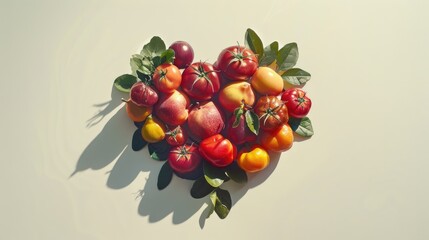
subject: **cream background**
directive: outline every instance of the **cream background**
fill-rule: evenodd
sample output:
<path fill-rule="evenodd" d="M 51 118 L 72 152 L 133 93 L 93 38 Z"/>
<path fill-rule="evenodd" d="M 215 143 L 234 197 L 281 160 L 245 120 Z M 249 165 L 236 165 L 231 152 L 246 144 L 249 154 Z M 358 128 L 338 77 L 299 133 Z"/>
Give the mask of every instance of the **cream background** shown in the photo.
<path fill-rule="evenodd" d="M 0 1 L 0 70 L 1 89 L 0 101 L 3 111 L 0 122 L 1 142 L 1 172 L 0 239 L 165 239 L 169 237 L 179 239 L 263 239 L 267 238 L 300 240 L 309 239 L 329 240 L 356 239 L 428 239 L 429 203 L 428 119 L 429 84 L 426 74 L 429 54 L 428 1 L 409 0 L 359 1 L 170 1 L 10 1 Z M 297 143 L 264 173 L 254 177 L 246 187 L 234 186 L 233 207 L 229 217 L 222 221 L 214 215 L 204 222 L 200 217 L 205 212 L 206 200 L 194 200 L 188 194 L 191 182 L 175 178 L 166 190 L 159 192 L 156 188 L 156 176 L 161 164 L 148 159 L 146 151 L 133 153 L 128 146 L 134 129 L 127 120 L 119 101 L 124 96 L 110 89 L 115 76 L 129 72 L 128 56 L 137 52 L 152 35 L 159 35 L 168 43 L 177 40 L 185 40 L 193 44 L 197 59 L 214 61 L 221 49 L 242 40 L 247 27 L 253 28 L 265 43 L 275 40 L 285 43 L 296 41 L 300 49 L 300 58 L 297 66 L 309 71 L 313 76 L 306 88 L 314 103 L 310 116 L 316 133 L 312 139 Z M 80 171 L 69 178 L 80 158 Z M 144 188 L 147 195 L 136 199 L 136 193 Z"/>

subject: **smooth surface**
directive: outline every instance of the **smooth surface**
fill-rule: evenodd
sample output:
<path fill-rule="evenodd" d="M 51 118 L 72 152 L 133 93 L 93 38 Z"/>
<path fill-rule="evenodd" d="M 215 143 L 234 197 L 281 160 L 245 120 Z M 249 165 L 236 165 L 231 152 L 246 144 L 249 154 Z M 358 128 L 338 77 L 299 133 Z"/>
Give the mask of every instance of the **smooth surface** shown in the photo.
<path fill-rule="evenodd" d="M 0 239 L 266 239 L 268 235 L 275 239 L 312 240 L 428 239 L 429 203 L 429 153 L 427 144 L 429 113 L 427 109 L 429 100 L 427 71 L 429 51 L 428 14 L 428 1 L 406 0 L 398 1 L 213 1 L 205 3 L 201 1 L 46 1 L 1 1 L 0 6 L 0 101 L 3 111 L 0 119 L 1 169 Z M 161 164 L 148 159 L 147 151 L 133 152 L 129 146 L 134 127 L 126 118 L 120 98 L 127 96 L 111 90 L 113 81 L 118 75 L 129 72 L 129 57 L 154 35 L 160 35 L 168 44 L 177 40 L 186 40 L 194 47 L 196 60 L 213 62 L 223 48 L 243 41 L 245 29 L 252 27 L 266 44 L 277 39 L 281 44 L 296 41 L 301 52 L 298 66 L 312 73 L 312 79 L 305 88 L 314 103 L 310 114 L 316 134 L 308 141 L 298 142 L 265 172 L 255 176 L 246 187 L 232 186 L 234 207 L 226 220 L 219 220 L 215 215 L 203 222 L 207 199 L 195 200 L 188 195 L 191 182 L 174 178 L 172 184 L 164 191 L 156 190 L 156 180 Z"/>

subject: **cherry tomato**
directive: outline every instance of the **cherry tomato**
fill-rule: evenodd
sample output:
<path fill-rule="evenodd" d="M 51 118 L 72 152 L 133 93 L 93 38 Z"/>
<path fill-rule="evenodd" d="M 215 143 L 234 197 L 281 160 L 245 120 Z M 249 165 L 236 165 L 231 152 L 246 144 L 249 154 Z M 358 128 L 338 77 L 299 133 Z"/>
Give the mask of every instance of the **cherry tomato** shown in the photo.
<path fill-rule="evenodd" d="M 225 138 L 220 134 L 216 134 L 201 141 L 199 146 L 199 150 L 201 154 L 208 162 L 214 166 L 219 167 L 223 167 L 227 166 L 232 163 L 235 158 L 237 154 L 237 149 L 229 140 Z"/>
<path fill-rule="evenodd" d="M 282 125 L 288 122 L 289 119 L 288 110 L 284 102 L 275 96 L 261 96 L 255 106 L 255 113 L 259 116 L 260 122 L 260 127 L 265 130 L 270 131 L 274 130 L 278 128 Z"/>
<path fill-rule="evenodd" d="M 287 124 L 285 124 L 280 127 L 276 129 L 273 131 L 261 131 L 259 135 L 259 139 L 261 144 L 265 149 L 276 152 L 280 152 L 285 151 L 291 148 L 293 144 L 294 138 L 293 133 L 291 127 Z"/>
<path fill-rule="evenodd" d="M 175 56 L 173 64 L 179 68 L 179 69 L 183 69 L 185 68 L 191 64 L 194 58 L 194 53 L 193 49 L 190 45 L 190 44 L 184 41 L 175 41 L 169 48 L 175 51 Z"/>
<path fill-rule="evenodd" d="M 219 68 L 226 77 L 232 80 L 243 81 L 248 79 L 254 74 L 258 67 L 258 62 L 257 58 L 253 52 L 249 49 L 244 47 L 238 46 L 232 46 L 223 50 L 218 57 L 217 64 Z"/>
<path fill-rule="evenodd" d="M 211 99 L 214 94 L 219 91 L 220 87 L 220 83 L 219 76 L 218 72 L 214 70 L 213 65 L 206 63 L 200 63 L 194 63 L 185 69 L 182 75 L 182 79 L 181 86 L 184 91 L 192 98 L 198 101 L 207 100 Z"/>
<path fill-rule="evenodd" d="M 165 63 L 157 67 L 153 75 L 153 83 L 158 90 L 165 93 L 171 93 L 180 86 L 182 79 L 182 77 L 179 69 L 174 65 L 169 63 Z"/>
<path fill-rule="evenodd" d="M 296 88 L 292 88 L 287 90 L 283 93 L 281 98 L 285 103 L 288 109 L 290 116 L 297 118 L 302 118 L 306 116 L 310 110 L 312 104 L 311 99 L 307 96 L 306 92 L 300 89 Z"/>
<path fill-rule="evenodd" d="M 269 165 L 270 161 L 270 157 L 267 151 L 262 147 L 258 145 L 254 145 L 250 150 L 251 151 L 242 150 L 239 155 L 237 162 L 238 166 L 247 172 L 256 172 L 260 171 L 264 169 Z"/>
<path fill-rule="evenodd" d="M 192 172 L 197 169 L 202 163 L 202 158 L 199 152 L 197 147 L 194 145 L 185 144 L 187 145 L 177 146 L 172 148 L 168 156 L 168 160 L 169 164 L 173 170 L 175 172 L 179 174 L 187 174 Z"/>
<path fill-rule="evenodd" d="M 180 125 L 174 129 L 170 131 L 166 132 L 166 142 L 172 146 L 180 146 L 186 143 L 187 137 L 186 133 L 185 133 Z"/>

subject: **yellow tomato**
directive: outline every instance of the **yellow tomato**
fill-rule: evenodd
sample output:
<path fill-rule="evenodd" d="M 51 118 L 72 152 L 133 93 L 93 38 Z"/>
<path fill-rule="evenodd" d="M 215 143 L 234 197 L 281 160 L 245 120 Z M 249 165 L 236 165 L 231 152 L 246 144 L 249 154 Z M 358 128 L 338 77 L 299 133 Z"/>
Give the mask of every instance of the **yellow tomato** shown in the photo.
<path fill-rule="evenodd" d="M 276 152 L 282 152 L 287 150 L 291 148 L 294 140 L 293 132 L 289 124 L 285 124 L 273 131 L 262 131 L 259 136 L 260 136 L 260 142 L 262 146 L 269 150 Z"/>
<path fill-rule="evenodd" d="M 256 91 L 262 95 L 277 95 L 281 93 L 283 89 L 283 80 L 281 76 L 272 69 L 269 67 L 259 67 L 254 74 L 251 79 L 250 82 L 252 86 L 255 90 Z"/>
<path fill-rule="evenodd" d="M 137 122 L 143 122 L 152 112 L 152 107 L 140 107 L 138 106 L 130 100 L 124 100 L 126 103 L 126 111 L 128 116 L 132 121 Z"/>
<path fill-rule="evenodd" d="M 241 152 L 237 161 L 238 166 L 247 172 L 257 172 L 262 170 L 266 168 L 270 162 L 270 158 L 266 150 L 260 146 L 256 145 L 248 152 Z"/>
<path fill-rule="evenodd" d="M 150 115 L 151 116 L 148 116 L 143 126 L 142 127 L 141 132 L 143 139 L 149 143 L 153 143 L 161 141 L 165 138 L 165 128 L 163 123 L 162 123 L 158 120 L 154 118 Z"/>

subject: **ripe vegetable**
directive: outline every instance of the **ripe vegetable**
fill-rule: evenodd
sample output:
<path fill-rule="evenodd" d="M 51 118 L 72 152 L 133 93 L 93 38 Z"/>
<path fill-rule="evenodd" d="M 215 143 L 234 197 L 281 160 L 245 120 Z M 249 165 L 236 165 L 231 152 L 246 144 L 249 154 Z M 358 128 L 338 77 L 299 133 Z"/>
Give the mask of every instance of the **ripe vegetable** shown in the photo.
<path fill-rule="evenodd" d="M 254 93 L 250 84 L 246 82 L 234 82 L 225 86 L 224 88 L 220 90 L 219 95 L 219 102 L 225 110 L 229 112 L 233 112 L 236 108 L 240 107 L 243 103 L 249 106 L 253 106 L 255 101 L 255 97 Z"/>
<path fill-rule="evenodd" d="M 133 103 L 140 107 L 149 107 L 154 105 L 158 100 L 158 96 L 157 92 L 152 89 L 151 87 L 140 81 L 133 84 L 133 85 L 130 91 L 130 98 Z"/>
<path fill-rule="evenodd" d="M 250 151 L 241 151 L 237 160 L 237 162 L 238 166 L 247 172 L 256 172 L 260 171 L 264 169 L 269 165 L 270 161 L 270 157 L 267 152 L 263 147 L 256 145 L 252 147 Z"/>
<path fill-rule="evenodd" d="M 213 65 L 206 63 L 200 63 L 194 63 L 185 69 L 182 75 L 182 81 L 181 86 L 184 91 L 193 99 L 198 101 L 207 100 L 211 99 L 213 95 L 219 91 L 220 87 L 220 83 L 218 71 L 214 70 Z"/>
<path fill-rule="evenodd" d="M 265 130 L 271 131 L 276 129 L 282 125 L 288 122 L 289 118 L 288 114 L 288 110 L 286 106 L 283 101 L 279 99 L 275 96 L 262 96 L 258 101 L 255 106 L 255 112 L 258 116 L 260 120 L 260 127 Z"/>
<path fill-rule="evenodd" d="M 165 63 L 157 67 L 153 75 L 153 83 L 158 90 L 164 93 L 170 93 L 172 92 L 180 86 L 182 79 L 182 77 L 179 69 L 174 65 L 169 63 Z"/>
<path fill-rule="evenodd" d="M 253 75 L 250 81 L 251 84 L 255 91 L 262 95 L 277 95 L 281 93 L 284 85 L 282 77 L 277 73 L 275 71 L 268 67 L 259 67 Z"/>
<path fill-rule="evenodd" d="M 300 89 L 296 88 L 292 88 L 287 90 L 283 93 L 281 98 L 285 103 L 288 109 L 289 115 L 296 118 L 302 118 L 306 116 L 310 110 L 312 104 L 311 99 L 307 96 L 306 92 Z"/>
<path fill-rule="evenodd" d="M 179 125 L 174 129 L 166 133 L 166 142 L 172 146 L 179 146 L 184 145 L 187 139 L 187 135 L 183 130 L 181 126 Z"/>
<path fill-rule="evenodd" d="M 211 164 L 216 167 L 223 167 L 227 166 L 232 163 L 235 158 L 237 154 L 236 148 L 229 140 L 225 138 L 220 134 L 216 134 L 201 141 L 199 146 L 199 150 L 202 156 Z"/>
<path fill-rule="evenodd" d="M 254 53 L 250 49 L 240 46 L 232 46 L 223 50 L 218 57 L 217 64 L 219 69 L 221 70 L 225 77 L 229 78 L 230 80 L 243 81 L 249 79 L 255 72 L 258 67 L 258 61 Z"/>
<path fill-rule="evenodd" d="M 186 174 L 190 173 L 198 168 L 202 163 L 202 158 L 199 152 L 197 146 L 187 144 L 182 146 L 177 146 L 172 148 L 168 156 L 168 160 L 169 164 L 173 170 L 175 172 L 179 174 Z"/>
<path fill-rule="evenodd" d="M 155 118 L 150 115 L 147 118 L 141 129 L 141 131 L 143 139 L 149 143 L 153 143 L 161 141 L 165 138 L 165 128 L 163 124 L 159 120 Z"/>
<path fill-rule="evenodd" d="M 259 139 L 261 144 L 265 149 L 270 150 L 276 152 L 282 152 L 287 150 L 291 148 L 293 144 L 294 138 L 293 133 L 291 127 L 287 124 L 285 124 L 271 132 L 267 131 L 262 131 L 260 135 L 259 134 Z"/>
<path fill-rule="evenodd" d="M 190 45 L 190 44 L 184 41 L 175 41 L 169 48 L 175 51 L 175 56 L 173 64 L 179 68 L 179 69 L 183 69 L 185 68 L 191 64 L 194 58 L 194 53 L 193 49 Z"/>
<path fill-rule="evenodd" d="M 137 106 L 134 102 L 129 99 L 127 100 L 122 99 L 126 104 L 125 108 L 128 116 L 132 121 L 137 122 L 143 122 L 152 112 L 152 107 L 141 107 Z"/>

